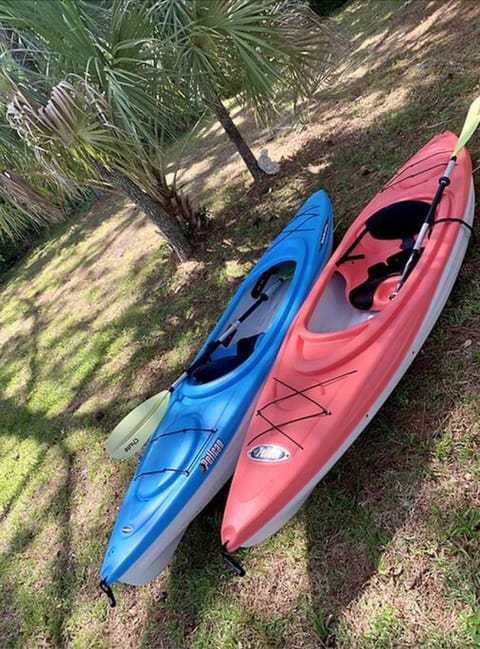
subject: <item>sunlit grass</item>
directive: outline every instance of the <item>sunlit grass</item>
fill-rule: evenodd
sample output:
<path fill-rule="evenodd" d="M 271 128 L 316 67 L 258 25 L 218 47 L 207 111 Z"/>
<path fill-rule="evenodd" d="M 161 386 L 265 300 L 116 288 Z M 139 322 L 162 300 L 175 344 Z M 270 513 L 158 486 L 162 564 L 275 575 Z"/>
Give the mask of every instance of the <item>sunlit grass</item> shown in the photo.
<path fill-rule="evenodd" d="M 258 130 L 248 111 L 235 107 L 235 117 L 257 148 L 267 145 L 274 160 L 284 158 L 281 174 L 262 195 L 249 194 L 248 177 L 230 146 L 222 147 L 219 124 L 206 125 L 194 154 L 186 160 L 185 180 L 215 212 L 210 233 L 191 262 L 175 265 L 155 229 L 131 207 L 118 200 L 102 200 L 74 220 L 55 227 L 46 241 L 4 277 L 0 290 L 0 647 L 160 647 L 180 649 L 353 648 L 467 649 L 478 645 L 480 627 L 478 527 L 479 428 L 478 254 L 471 249 L 451 300 L 434 332 L 404 380 L 358 442 L 314 492 L 297 516 L 266 544 L 238 553 L 248 575 L 237 580 L 223 567 L 218 548 L 224 493 L 191 525 L 166 573 L 144 588 L 117 587 L 118 608 L 112 613 L 97 588 L 99 566 L 117 510 L 136 463 L 117 464 L 106 457 L 103 443 L 116 422 L 143 399 L 169 384 L 193 357 L 240 280 L 269 241 L 309 192 L 323 186 L 333 195 L 337 240 L 357 213 L 404 160 L 440 129 L 458 129 L 478 81 L 474 25 L 479 13 L 474 4 L 453 3 L 450 11 L 391 1 L 383 3 L 349 3 L 335 19 L 350 44 L 347 63 L 325 93 L 295 118 L 280 116 L 278 130 Z M 471 139 L 473 161 L 480 156 L 478 140 Z"/>

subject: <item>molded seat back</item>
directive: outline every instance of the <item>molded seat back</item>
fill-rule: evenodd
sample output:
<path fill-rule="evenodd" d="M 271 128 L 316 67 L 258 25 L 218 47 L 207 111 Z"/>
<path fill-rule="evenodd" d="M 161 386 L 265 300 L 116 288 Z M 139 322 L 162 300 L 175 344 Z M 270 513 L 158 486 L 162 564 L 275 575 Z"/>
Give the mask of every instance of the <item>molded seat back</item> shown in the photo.
<path fill-rule="evenodd" d="M 380 283 L 386 279 L 402 273 L 406 263 L 411 253 L 410 249 L 401 251 L 387 258 L 386 262 L 380 262 L 369 267 L 367 280 L 350 291 L 349 295 L 349 299 L 352 305 L 358 309 L 363 310 L 371 310 L 373 304 L 375 292 Z"/>
<path fill-rule="evenodd" d="M 411 238 L 418 233 L 426 217 L 430 207 L 428 202 L 408 200 L 391 204 L 379 210 L 369 217 L 365 223 L 366 230 L 375 238 L 383 240 Z"/>

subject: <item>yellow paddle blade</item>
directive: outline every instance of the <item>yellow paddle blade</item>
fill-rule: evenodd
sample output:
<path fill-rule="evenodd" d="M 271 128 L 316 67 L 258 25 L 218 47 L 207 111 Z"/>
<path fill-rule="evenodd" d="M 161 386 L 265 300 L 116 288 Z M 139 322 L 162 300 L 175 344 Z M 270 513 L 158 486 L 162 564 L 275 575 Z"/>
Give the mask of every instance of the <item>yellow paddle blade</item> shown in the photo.
<path fill-rule="evenodd" d="M 132 457 L 151 436 L 160 422 L 168 406 L 171 394 L 168 390 L 164 390 L 145 401 L 138 406 L 125 417 L 120 422 L 114 429 L 107 440 L 106 448 L 108 453 L 112 458 L 123 460 Z"/>
<path fill-rule="evenodd" d="M 457 156 L 473 134 L 480 122 L 480 97 L 479 97 L 473 101 L 470 107 L 463 127 L 456 146 L 452 155 Z"/>

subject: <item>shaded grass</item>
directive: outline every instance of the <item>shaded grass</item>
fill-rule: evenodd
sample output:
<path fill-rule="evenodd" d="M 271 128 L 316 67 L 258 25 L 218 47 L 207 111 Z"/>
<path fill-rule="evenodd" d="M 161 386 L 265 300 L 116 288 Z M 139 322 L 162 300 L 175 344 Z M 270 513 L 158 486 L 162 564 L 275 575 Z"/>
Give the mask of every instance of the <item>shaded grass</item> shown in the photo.
<path fill-rule="evenodd" d="M 458 131 L 478 82 L 478 9 L 474 3 L 388 3 L 348 3 L 335 19 L 352 48 L 329 91 L 304 109 L 302 129 L 285 127 L 269 145 L 272 157 L 283 157 L 281 174 L 259 189 L 248 189 L 233 151 L 223 149 L 216 125 L 197 149 L 198 163 L 184 177 L 206 200 L 212 196 L 218 211 L 210 237 L 200 243 L 194 261 L 177 267 L 151 225 L 119 200 L 102 200 L 75 222 L 57 226 L 44 244 L 2 278 L 0 320 L 0 589 L 0 646 L 5 647 L 167 647 L 178 648 L 459 647 L 477 647 L 480 631 L 478 517 L 479 448 L 478 444 L 479 254 L 472 247 L 440 321 L 403 381 L 359 440 L 319 486 L 297 517 L 264 545 L 239 553 L 248 573 L 242 581 L 227 573 L 219 558 L 218 533 L 226 491 L 222 492 L 190 527 L 168 571 L 143 588 L 118 587 L 119 608 L 111 613 L 97 591 L 98 570 L 116 512 L 135 463 L 115 464 L 104 455 L 103 445 L 110 428 L 137 403 L 170 382 L 191 358 L 242 276 L 307 194 L 322 185 L 334 196 L 337 242 L 359 210 L 417 148 L 445 126 Z M 469 147 L 476 167 L 480 148 L 475 138 Z M 259 145 L 266 132 L 251 129 L 252 142 Z M 247 129 L 252 123 L 245 112 L 237 113 Z"/>

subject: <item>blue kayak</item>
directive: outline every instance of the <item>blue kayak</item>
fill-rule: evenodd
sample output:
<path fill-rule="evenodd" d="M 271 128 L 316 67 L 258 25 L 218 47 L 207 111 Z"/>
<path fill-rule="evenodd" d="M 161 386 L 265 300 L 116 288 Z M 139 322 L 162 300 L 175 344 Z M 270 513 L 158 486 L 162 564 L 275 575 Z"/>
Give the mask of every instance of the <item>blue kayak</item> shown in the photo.
<path fill-rule="evenodd" d="M 189 523 L 208 503 L 232 475 L 247 425 L 252 415 L 256 399 L 290 324 L 331 252 L 333 234 L 332 211 L 328 195 L 323 191 L 317 191 L 303 205 L 242 282 L 223 315 L 182 379 L 176 384 L 165 414 L 151 437 L 123 501 L 103 561 L 101 577 L 104 590 L 117 581 L 138 586 L 150 581 L 166 567 Z"/>

